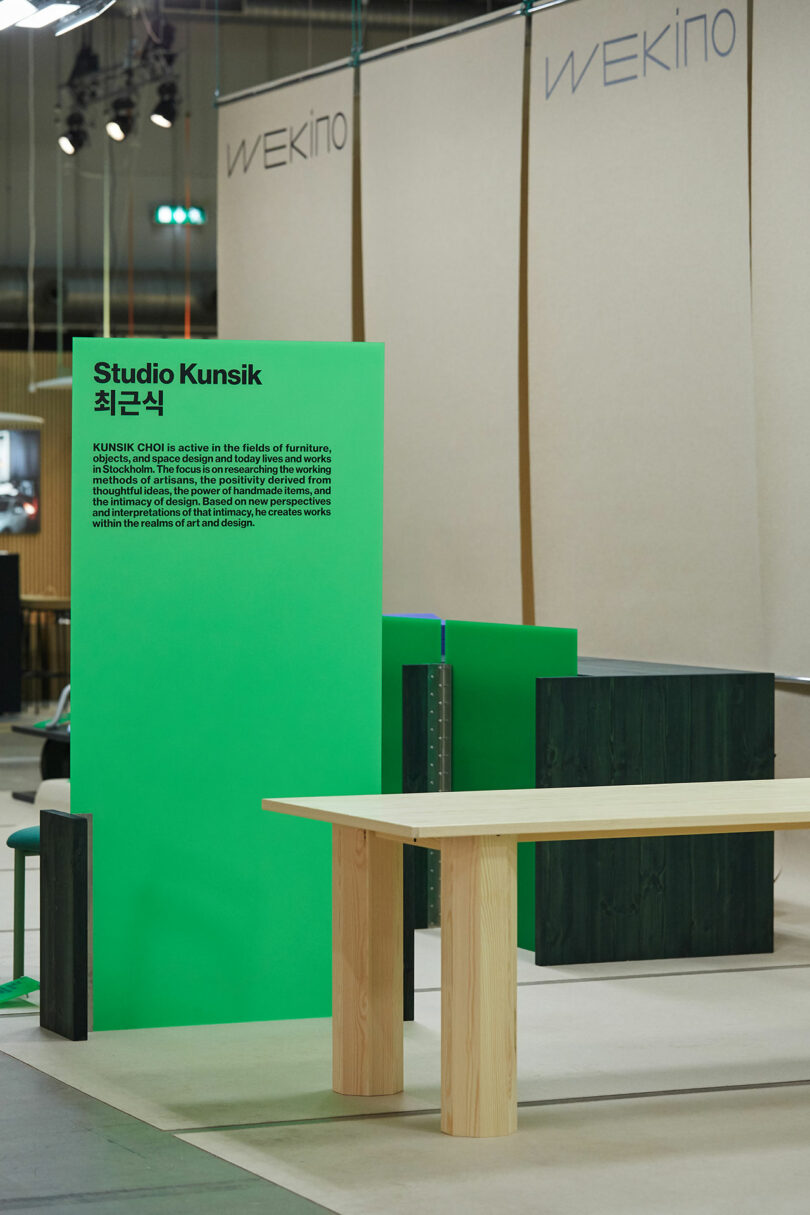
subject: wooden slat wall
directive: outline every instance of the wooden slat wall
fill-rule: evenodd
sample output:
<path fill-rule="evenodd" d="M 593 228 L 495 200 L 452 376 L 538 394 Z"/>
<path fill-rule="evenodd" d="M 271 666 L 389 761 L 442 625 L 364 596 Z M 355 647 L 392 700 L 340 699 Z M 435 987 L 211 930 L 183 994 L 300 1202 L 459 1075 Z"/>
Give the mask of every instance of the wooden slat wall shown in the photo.
<path fill-rule="evenodd" d="M 28 355 L 24 352 L 0 351 L 0 410 L 43 417 L 45 421 L 41 429 L 41 531 L 32 535 L 3 535 L 0 539 L 0 548 L 20 554 L 20 587 L 22 595 L 70 596 L 71 395 L 66 389 L 29 392 L 28 386 L 31 379 Z M 56 353 L 43 352 L 35 355 L 35 381 L 54 378 L 58 375 Z M 0 428 L 15 429 L 10 425 L 0 424 Z"/>
<path fill-rule="evenodd" d="M 767 953 L 773 951 L 773 840 L 770 832 L 547 843 L 536 845 L 536 964 L 550 966 L 644 959 Z M 674 674 L 653 664 L 626 664 L 606 662 L 616 673 L 576 679 L 537 679 L 537 786 L 542 787 L 603 786 L 773 779 L 774 769 L 773 676 L 764 672 Z M 586 659 L 579 672 L 589 672 Z"/>

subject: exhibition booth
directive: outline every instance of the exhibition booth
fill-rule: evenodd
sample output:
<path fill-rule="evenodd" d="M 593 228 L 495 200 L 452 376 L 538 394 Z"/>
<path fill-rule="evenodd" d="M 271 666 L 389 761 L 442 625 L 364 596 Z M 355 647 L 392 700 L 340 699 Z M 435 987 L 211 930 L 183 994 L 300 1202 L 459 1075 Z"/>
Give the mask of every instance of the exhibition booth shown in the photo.
<path fill-rule="evenodd" d="M 24 981 L 25 933 L 42 905 L 41 992 L 9 987 L 0 1051 L 201 1150 L 345 1215 L 465 1203 L 468 1210 L 641 1211 L 659 1193 L 662 1210 L 744 1211 L 750 1187 L 781 1172 L 806 1130 L 806 1013 L 810 963 L 810 787 L 803 451 L 807 297 L 800 270 L 810 253 L 800 222 L 808 136 L 785 122 L 785 55 L 810 34 L 809 18 L 787 0 L 686 11 L 662 2 L 563 1 L 511 9 L 218 98 L 218 339 L 93 337 L 73 342 L 69 697 L 28 733 L 69 749 L 69 769 L 17 819 L 14 981 Z M 39 461 L 52 418 L 0 443 L 22 522 L 14 553 L 35 529 L 55 527 Z M 8 556 L 8 620 L 16 620 L 17 567 Z M 700 1161 L 716 1145 L 705 1180 L 710 1205 L 699 1207 Z M 757 1136 L 772 1154 L 756 1174 Z M 679 1158 L 695 1166 L 680 1192 Z"/>

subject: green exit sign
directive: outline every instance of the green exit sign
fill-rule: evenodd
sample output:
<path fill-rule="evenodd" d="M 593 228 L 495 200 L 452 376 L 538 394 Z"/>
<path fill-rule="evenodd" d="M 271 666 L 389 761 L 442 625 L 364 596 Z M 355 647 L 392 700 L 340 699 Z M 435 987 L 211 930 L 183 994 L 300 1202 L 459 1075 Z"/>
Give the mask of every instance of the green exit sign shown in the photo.
<path fill-rule="evenodd" d="M 172 225 L 176 226 L 189 225 L 197 226 L 204 225 L 207 221 L 206 211 L 198 206 L 188 206 L 164 203 L 157 206 L 154 212 L 154 221 L 160 225 Z"/>

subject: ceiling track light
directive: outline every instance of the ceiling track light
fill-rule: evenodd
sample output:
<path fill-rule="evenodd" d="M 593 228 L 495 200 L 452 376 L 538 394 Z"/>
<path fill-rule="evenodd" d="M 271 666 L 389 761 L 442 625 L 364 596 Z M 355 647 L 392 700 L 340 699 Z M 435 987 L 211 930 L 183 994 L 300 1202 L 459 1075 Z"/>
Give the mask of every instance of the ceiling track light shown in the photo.
<path fill-rule="evenodd" d="M 158 93 L 159 99 L 150 116 L 152 123 L 164 129 L 170 129 L 176 120 L 177 112 L 177 84 L 173 81 L 165 81 L 159 85 Z"/>
<path fill-rule="evenodd" d="M 17 28 L 36 29 L 46 27 L 75 12 L 78 7 L 78 3 L 67 3 L 68 2 L 48 2 L 36 8 L 34 12 L 23 19 L 17 22 Z"/>
<path fill-rule="evenodd" d="M 68 116 L 67 123 L 67 130 L 58 137 L 58 145 L 65 154 L 73 155 L 83 147 L 88 141 L 88 134 L 84 125 L 84 114 L 80 111 L 75 111 Z"/>
<path fill-rule="evenodd" d="M 109 9 L 114 4 L 116 0 L 93 0 L 92 3 L 79 6 L 76 11 L 62 18 L 54 28 L 54 34 L 58 37 L 96 18 Z"/>
<path fill-rule="evenodd" d="M 116 99 L 113 104 L 113 115 L 106 124 L 106 131 L 109 137 L 117 142 L 122 142 L 127 138 L 134 128 L 134 103 L 131 97 L 123 96 Z"/>
<path fill-rule="evenodd" d="M 27 0 L 0 0 L 0 31 L 17 24 L 20 21 L 33 15 L 36 11 L 35 6 Z"/>

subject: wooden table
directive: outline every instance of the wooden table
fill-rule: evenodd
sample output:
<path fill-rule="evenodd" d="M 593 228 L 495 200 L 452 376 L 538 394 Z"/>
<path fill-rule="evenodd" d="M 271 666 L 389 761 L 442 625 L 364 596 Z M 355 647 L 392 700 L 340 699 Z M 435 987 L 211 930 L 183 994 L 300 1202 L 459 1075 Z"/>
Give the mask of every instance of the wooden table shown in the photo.
<path fill-rule="evenodd" d="M 344 1095 L 386 1095 L 403 1088 L 402 952 L 402 843 L 441 849 L 442 993 L 441 1128 L 450 1135 L 482 1137 L 506 1135 L 516 1130 L 516 880 L 517 842 L 524 841 L 767 831 L 810 827 L 810 779 L 415 794 L 318 797 L 263 801 L 266 810 L 332 823 L 333 827 L 333 1088 Z"/>

